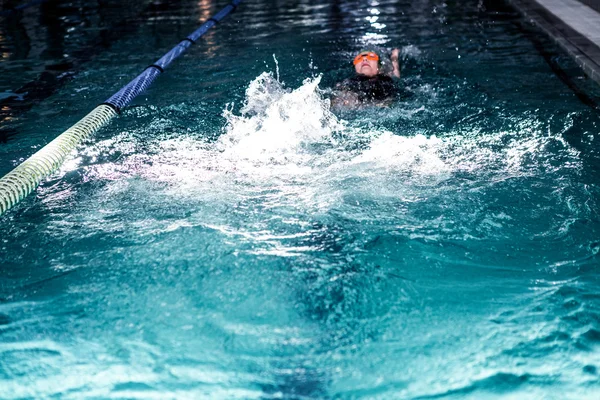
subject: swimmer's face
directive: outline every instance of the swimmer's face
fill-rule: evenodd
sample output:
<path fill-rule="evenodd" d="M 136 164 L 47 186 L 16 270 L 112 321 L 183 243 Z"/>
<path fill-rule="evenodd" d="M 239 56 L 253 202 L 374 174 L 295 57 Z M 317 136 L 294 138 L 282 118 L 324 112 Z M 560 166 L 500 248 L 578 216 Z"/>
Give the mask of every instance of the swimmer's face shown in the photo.
<path fill-rule="evenodd" d="M 362 52 L 357 55 L 354 60 L 355 71 L 359 74 L 364 75 L 370 77 L 376 76 L 379 72 L 379 57 L 376 53 L 372 52 Z"/>

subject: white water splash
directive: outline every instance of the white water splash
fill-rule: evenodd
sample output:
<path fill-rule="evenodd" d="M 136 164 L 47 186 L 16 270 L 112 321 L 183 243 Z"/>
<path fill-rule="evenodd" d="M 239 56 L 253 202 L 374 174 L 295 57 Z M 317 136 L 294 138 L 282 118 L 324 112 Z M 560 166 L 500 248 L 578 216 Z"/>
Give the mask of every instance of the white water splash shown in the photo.
<path fill-rule="evenodd" d="M 226 122 L 221 136 L 214 142 L 206 142 L 189 135 L 157 139 L 153 142 L 136 143 L 128 132 L 85 151 L 93 160 L 96 154 L 114 151 L 124 155 L 113 163 L 91 165 L 86 175 L 88 179 L 120 179 L 133 176 L 166 183 L 178 193 L 191 191 L 201 196 L 210 189 L 211 196 L 219 196 L 218 190 L 224 190 L 224 196 L 248 187 L 267 189 L 285 188 L 303 196 L 330 196 L 333 192 L 342 191 L 340 181 L 358 182 L 345 190 L 369 187 L 375 184 L 382 186 L 403 176 L 403 186 L 435 187 L 439 182 L 450 179 L 455 172 L 479 173 L 484 180 L 494 176 L 502 177 L 522 174 L 544 161 L 540 156 L 548 144 L 558 142 L 553 138 L 540 135 L 523 138 L 520 132 L 502 132 L 484 136 L 459 134 L 443 137 L 418 135 L 409 137 L 382 129 L 361 127 L 360 121 L 352 123 L 338 119 L 330 110 L 330 102 L 319 88 L 320 77 L 305 80 L 301 86 L 293 90 L 288 89 L 269 73 L 263 73 L 249 84 L 244 105 L 237 114 L 230 105 L 222 112 Z"/>
<path fill-rule="evenodd" d="M 329 101 L 323 98 L 318 89 L 320 77 L 306 80 L 300 88 L 288 92 L 269 73 L 262 73 L 249 87 L 246 93 L 247 101 L 240 116 L 235 115 L 227 108 L 223 114 L 227 121 L 224 135 L 220 138 L 215 147 L 229 163 L 243 163 L 245 167 L 261 168 L 267 165 L 310 167 L 316 154 L 311 150 L 311 146 L 319 144 L 331 147 L 334 143 L 333 134 L 345 128 L 329 110 Z"/>

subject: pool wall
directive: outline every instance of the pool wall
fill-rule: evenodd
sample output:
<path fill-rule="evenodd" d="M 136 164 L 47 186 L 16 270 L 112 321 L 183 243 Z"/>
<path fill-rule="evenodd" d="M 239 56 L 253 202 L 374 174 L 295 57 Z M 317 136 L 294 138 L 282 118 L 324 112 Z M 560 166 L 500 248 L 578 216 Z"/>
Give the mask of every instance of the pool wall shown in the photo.
<path fill-rule="evenodd" d="M 591 79 L 600 84 L 600 11 L 600 1 L 594 0 L 581 1 L 573 0 L 509 0 L 511 4 L 554 39 L 578 64 Z"/>

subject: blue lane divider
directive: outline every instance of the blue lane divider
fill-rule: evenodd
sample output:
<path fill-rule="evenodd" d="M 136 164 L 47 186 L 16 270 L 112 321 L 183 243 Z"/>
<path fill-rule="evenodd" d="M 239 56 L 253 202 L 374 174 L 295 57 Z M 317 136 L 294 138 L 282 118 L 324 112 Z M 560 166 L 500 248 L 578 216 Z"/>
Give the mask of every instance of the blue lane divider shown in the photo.
<path fill-rule="evenodd" d="M 208 20 L 194 32 L 189 35 L 153 64 L 148 67 L 139 75 L 103 103 L 103 104 L 111 107 L 118 112 L 132 101 L 136 97 L 151 85 L 158 75 L 160 75 L 168 65 L 182 54 L 194 43 L 212 27 L 228 15 L 231 11 L 235 10 L 242 0 L 234 0 Z"/>
<path fill-rule="evenodd" d="M 208 30 L 236 8 L 243 0 L 234 0 L 213 17 L 208 20 L 200 27 L 157 61 L 149 66 L 144 71 L 105 102 L 99 105 L 86 116 L 0 179 L 0 216 L 27 196 L 47 177 L 56 171 L 63 163 L 71 151 L 75 149 L 81 141 L 96 132 L 118 114 L 121 109 L 149 86 L 164 70 L 172 61 L 180 55 Z"/>

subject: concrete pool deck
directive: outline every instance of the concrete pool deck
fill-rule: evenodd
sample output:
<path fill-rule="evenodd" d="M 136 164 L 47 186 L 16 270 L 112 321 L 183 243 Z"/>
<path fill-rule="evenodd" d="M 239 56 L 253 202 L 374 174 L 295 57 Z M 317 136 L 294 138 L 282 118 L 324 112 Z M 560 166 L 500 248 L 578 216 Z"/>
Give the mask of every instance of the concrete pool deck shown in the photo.
<path fill-rule="evenodd" d="M 509 0 L 516 8 L 553 38 L 563 48 L 573 57 L 591 79 L 600 84 L 600 0 Z"/>

